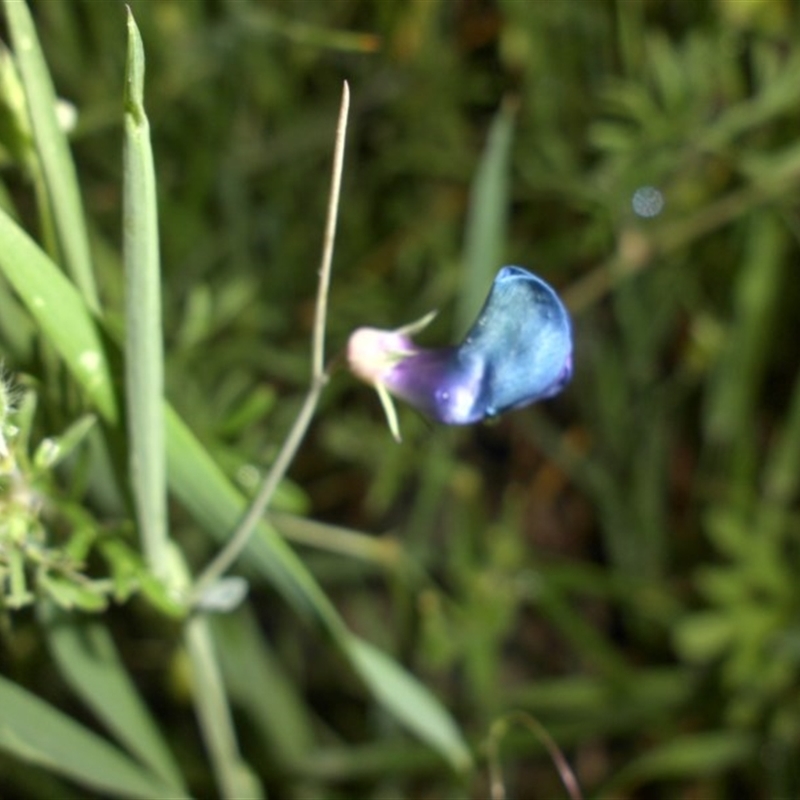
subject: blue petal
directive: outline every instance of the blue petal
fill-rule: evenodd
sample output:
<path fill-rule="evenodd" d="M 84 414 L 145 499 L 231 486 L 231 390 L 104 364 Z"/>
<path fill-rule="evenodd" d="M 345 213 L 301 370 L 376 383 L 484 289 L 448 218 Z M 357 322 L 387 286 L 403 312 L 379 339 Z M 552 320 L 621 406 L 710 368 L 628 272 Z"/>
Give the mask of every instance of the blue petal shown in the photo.
<path fill-rule="evenodd" d="M 477 320 L 458 349 L 459 357 L 466 365 L 476 361 L 483 363 L 483 378 L 480 392 L 475 401 L 473 417 L 488 417 L 550 397 L 560 392 L 572 376 L 572 338 L 569 314 L 554 290 L 540 278 L 519 267 L 507 266 L 498 272 L 489 295 Z"/>
<path fill-rule="evenodd" d="M 456 347 L 433 349 L 417 348 L 408 342 L 408 351 L 381 375 L 381 382 L 392 392 L 438 421 L 448 424 L 470 424 L 557 394 L 570 380 L 572 373 L 572 340 L 570 319 L 567 310 L 553 289 L 537 276 L 519 267 L 507 266 L 498 272 L 488 297 L 476 321 L 461 344 Z"/>
<path fill-rule="evenodd" d="M 449 424 L 469 424 L 556 395 L 569 382 L 572 372 L 572 342 L 570 318 L 567 311 L 553 289 L 541 279 L 522 268 L 510 266 L 499 271 L 477 320 L 458 347 L 435 350 L 420 350 L 396 365 L 387 384 L 391 390 L 437 420 Z"/>

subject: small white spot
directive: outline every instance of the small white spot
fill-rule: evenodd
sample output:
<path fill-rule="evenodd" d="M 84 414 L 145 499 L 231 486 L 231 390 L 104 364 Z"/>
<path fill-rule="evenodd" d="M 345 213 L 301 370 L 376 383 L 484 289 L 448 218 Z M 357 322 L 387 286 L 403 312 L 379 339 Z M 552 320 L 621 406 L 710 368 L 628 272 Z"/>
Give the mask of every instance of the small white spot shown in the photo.
<path fill-rule="evenodd" d="M 43 308 L 45 305 L 45 301 L 40 296 L 36 296 L 32 298 L 32 305 L 37 308 Z"/>
<path fill-rule="evenodd" d="M 469 387 L 455 386 L 452 391 L 443 390 L 437 391 L 437 398 L 441 405 L 440 409 L 443 421 L 449 424 L 459 424 L 468 418 L 473 406 L 475 398 L 473 389 Z"/>
<path fill-rule="evenodd" d="M 657 188 L 650 186 L 642 186 L 635 191 L 632 197 L 632 206 L 634 211 L 639 217 L 650 218 L 657 216 L 663 209 L 665 203 L 663 195 Z"/>
<path fill-rule="evenodd" d="M 56 98 L 56 116 L 60 129 L 66 133 L 72 132 L 76 128 L 78 119 L 78 111 L 76 106 L 69 101 L 62 98 Z"/>
<path fill-rule="evenodd" d="M 455 393 L 453 404 L 453 409 L 456 419 L 462 420 L 467 418 L 471 411 L 475 401 L 475 395 L 472 387 L 459 387 Z"/>
<path fill-rule="evenodd" d="M 88 372 L 95 372 L 99 369 L 101 362 L 100 354 L 96 351 L 86 351 L 80 355 L 79 362 L 82 368 Z"/>

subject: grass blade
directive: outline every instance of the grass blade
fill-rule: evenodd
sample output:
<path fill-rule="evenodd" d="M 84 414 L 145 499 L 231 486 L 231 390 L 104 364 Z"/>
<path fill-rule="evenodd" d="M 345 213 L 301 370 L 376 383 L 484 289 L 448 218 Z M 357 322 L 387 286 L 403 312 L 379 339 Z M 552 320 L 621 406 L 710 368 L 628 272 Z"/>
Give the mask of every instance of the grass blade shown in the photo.
<path fill-rule="evenodd" d="M 119 657 L 115 644 L 104 624 L 93 618 L 62 613 L 51 603 L 42 603 L 39 607 L 40 615 L 46 626 L 48 644 L 62 675 L 74 691 L 93 711 L 111 733 L 133 754 L 176 793 L 182 794 L 186 791 L 183 780 L 166 743 Z"/>
<path fill-rule="evenodd" d="M 506 224 L 508 213 L 510 160 L 517 103 L 506 100 L 492 122 L 485 148 L 481 158 L 471 190 L 467 220 L 464 252 L 465 270 L 457 311 L 457 336 L 463 335 L 471 325 L 483 303 L 487 290 L 501 264 L 506 238 Z"/>
<path fill-rule="evenodd" d="M 25 91 L 33 134 L 51 206 L 52 216 L 57 231 L 64 264 L 87 304 L 95 313 L 99 312 L 99 301 L 92 268 L 88 234 L 74 165 L 66 136 L 59 125 L 56 114 L 56 95 L 27 4 L 21 0 L 5 0 L 5 10 L 16 61 Z"/>
<path fill-rule="evenodd" d="M 790 406 L 781 429 L 776 435 L 774 443 L 770 448 L 763 472 L 763 501 L 759 513 L 757 529 L 771 537 L 776 537 L 788 522 L 789 516 L 800 485 L 800 375 L 795 382 Z"/>
<path fill-rule="evenodd" d="M 732 490 L 739 501 L 749 497 L 757 465 L 755 443 L 751 433 L 754 428 L 758 395 L 764 379 L 777 305 L 781 297 L 782 273 L 789 241 L 784 225 L 773 213 L 766 211 L 752 216 L 748 224 L 747 248 L 742 260 L 735 289 L 735 319 L 715 373 L 709 382 L 705 423 L 708 440 L 722 450 L 732 481 Z"/>
<path fill-rule="evenodd" d="M 394 660 L 367 642 L 351 634 L 348 643 L 348 652 L 373 694 L 403 725 L 444 755 L 456 770 L 465 771 L 471 767 L 471 757 L 452 718 L 430 691 L 408 673 Z"/>
<path fill-rule="evenodd" d="M 0 210 L 0 268 L 44 333 L 98 410 L 108 422 L 116 422 L 118 412 L 110 371 L 99 333 L 82 297 L 70 281 L 28 235 L 4 212 Z"/>
<path fill-rule="evenodd" d="M 0 726 L 0 749 L 21 760 L 38 765 L 110 796 L 150 799 L 154 797 L 165 798 L 185 797 L 184 793 L 176 791 L 130 759 L 111 744 L 58 710 L 4 677 L 0 675 L 0 707 L 3 711 Z"/>

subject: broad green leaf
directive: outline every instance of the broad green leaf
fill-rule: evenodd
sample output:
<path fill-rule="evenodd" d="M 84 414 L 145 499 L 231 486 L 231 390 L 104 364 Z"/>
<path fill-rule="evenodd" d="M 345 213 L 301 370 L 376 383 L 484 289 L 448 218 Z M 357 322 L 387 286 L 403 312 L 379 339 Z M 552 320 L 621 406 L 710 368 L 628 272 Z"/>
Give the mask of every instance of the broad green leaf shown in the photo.
<path fill-rule="evenodd" d="M 54 772 L 96 791 L 110 796 L 142 799 L 186 797 L 183 793 L 177 792 L 129 758 L 107 741 L 31 693 L 0 675 L 0 748 L 12 756 Z"/>
<path fill-rule="evenodd" d="M 0 269 L 19 296 L 47 338 L 65 362 L 70 371 L 106 420 L 113 423 L 117 418 L 117 406 L 108 365 L 99 333 L 83 300 L 74 286 L 30 237 L 4 211 L 0 211 Z"/>
<path fill-rule="evenodd" d="M 89 241 L 77 179 L 66 136 L 59 125 L 56 112 L 57 99 L 27 3 L 20 0 L 6 0 L 4 5 L 15 57 L 25 92 L 34 140 L 50 202 L 52 215 L 57 232 L 66 267 L 92 311 L 99 312 L 99 302 L 92 269 Z"/>
<path fill-rule="evenodd" d="M 51 603 L 43 602 L 39 604 L 39 615 L 46 628 L 48 644 L 64 679 L 118 740 L 122 744 L 166 784 L 180 795 L 186 791 L 179 771 L 171 755 L 169 748 L 120 659 L 113 640 L 104 624 L 98 620 L 90 617 L 64 614 Z"/>

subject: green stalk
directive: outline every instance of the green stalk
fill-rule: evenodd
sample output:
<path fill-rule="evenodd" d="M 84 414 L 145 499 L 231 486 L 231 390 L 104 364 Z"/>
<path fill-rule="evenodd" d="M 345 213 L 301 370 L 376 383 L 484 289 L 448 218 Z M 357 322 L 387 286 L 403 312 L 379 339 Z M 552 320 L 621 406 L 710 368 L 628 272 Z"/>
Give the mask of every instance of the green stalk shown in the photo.
<path fill-rule="evenodd" d="M 163 407 L 163 345 L 162 341 L 159 250 L 156 189 L 148 122 L 143 105 L 144 54 L 140 35 L 129 9 L 128 14 L 128 52 L 125 91 L 124 157 L 124 245 L 126 324 L 125 346 L 127 414 L 132 488 L 145 556 L 152 571 L 163 578 L 167 577 L 166 464 Z"/>

